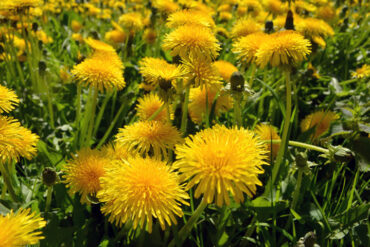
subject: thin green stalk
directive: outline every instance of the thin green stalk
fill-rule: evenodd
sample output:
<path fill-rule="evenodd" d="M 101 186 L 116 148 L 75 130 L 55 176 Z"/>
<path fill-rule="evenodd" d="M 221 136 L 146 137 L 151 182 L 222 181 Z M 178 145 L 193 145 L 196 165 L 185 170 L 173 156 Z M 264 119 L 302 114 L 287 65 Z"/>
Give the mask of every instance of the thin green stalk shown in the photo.
<path fill-rule="evenodd" d="M 97 132 L 101 122 L 103 115 L 105 111 L 106 106 L 108 102 L 111 97 L 111 94 L 107 94 L 109 95 L 106 95 L 102 105 L 97 116 L 94 127 L 93 132 L 93 136 L 96 136 Z"/>
<path fill-rule="evenodd" d="M 241 102 L 241 96 L 238 92 L 238 94 L 234 96 L 234 106 L 233 104 L 234 110 L 234 125 L 241 127 L 242 125 L 242 121 L 241 106 L 240 108 Z"/>
<path fill-rule="evenodd" d="M 113 128 L 116 124 L 118 120 L 118 119 L 125 107 L 125 104 L 122 104 L 114 118 L 110 125 L 108 129 L 105 133 L 101 140 L 99 142 L 97 146 L 97 148 L 99 148 L 103 145 L 113 129 Z"/>
<path fill-rule="evenodd" d="M 176 244 L 181 246 L 183 242 L 188 236 L 193 228 L 194 225 L 197 221 L 201 215 L 204 210 L 207 206 L 208 205 L 205 199 L 203 198 L 201 202 L 190 218 L 186 223 L 181 229 L 178 233 L 178 238 L 176 243 L 174 238 L 169 244 L 168 247 L 172 247 L 176 245 Z"/>
<path fill-rule="evenodd" d="M 184 136 L 185 136 L 187 128 L 188 112 L 188 107 L 190 91 L 190 84 L 186 86 L 185 93 L 185 97 L 182 109 L 182 114 L 181 127 L 180 129 Z"/>
<path fill-rule="evenodd" d="M 293 194 L 293 197 L 291 205 L 291 209 L 295 210 L 296 204 L 297 204 L 300 192 L 301 184 L 302 183 L 303 171 L 302 169 L 298 169 L 298 174 L 295 190 Z"/>
<path fill-rule="evenodd" d="M 11 182 L 10 175 L 7 171 L 6 167 L 5 169 L 5 164 L 0 163 L 0 171 L 1 173 L 5 184 L 10 196 L 14 202 L 18 202 L 19 201 L 14 190 L 13 186 Z"/>
<path fill-rule="evenodd" d="M 257 69 L 256 65 L 254 64 L 256 63 L 252 63 L 251 66 L 251 74 L 250 78 L 249 83 L 250 88 L 252 89 L 254 79 L 255 73 Z"/>
<path fill-rule="evenodd" d="M 275 184 L 276 180 L 277 180 L 280 168 L 280 166 L 283 161 L 284 155 L 288 140 L 288 134 L 290 122 L 292 106 L 291 90 L 290 75 L 290 71 L 286 70 L 285 69 L 286 87 L 286 111 L 283 130 L 282 139 L 281 145 L 276 159 L 275 164 L 272 171 L 272 184 Z"/>
<path fill-rule="evenodd" d="M 47 192 L 46 203 L 45 209 L 45 213 L 49 213 L 48 212 L 50 208 L 52 196 L 53 188 L 53 186 L 48 186 Z"/>
<path fill-rule="evenodd" d="M 147 120 L 147 121 L 151 121 L 155 119 L 162 111 L 166 106 L 166 103 L 163 103 L 160 108 L 157 109 Z"/>
<path fill-rule="evenodd" d="M 296 141 L 288 141 L 288 145 L 293 146 L 294 146 L 307 149 L 316 151 L 327 154 L 329 153 L 329 150 L 321 147 L 310 144 L 300 142 Z M 267 140 L 262 142 L 274 144 L 283 142 L 280 140 Z"/>
<path fill-rule="evenodd" d="M 90 117 L 88 131 L 86 140 L 85 145 L 86 146 L 90 146 L 90 142 L 92 135 L 93 128 L 95 119 L 96 108 L 98 95 L 98 89 L 94 87 L 91 87 L 91 90 L 93 90 L 92 99 L 91 112 L 92 110 Z"/>

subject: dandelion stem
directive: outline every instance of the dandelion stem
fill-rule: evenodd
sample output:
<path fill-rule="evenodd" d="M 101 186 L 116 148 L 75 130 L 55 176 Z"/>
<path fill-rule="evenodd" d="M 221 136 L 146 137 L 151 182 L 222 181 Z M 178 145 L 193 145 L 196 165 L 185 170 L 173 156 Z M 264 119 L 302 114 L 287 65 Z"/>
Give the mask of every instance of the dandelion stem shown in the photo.
<path fill-rule="evenodd" d="M 5 169 L 5 164 L 0 163 L 0 171 L 1 173 L 5 184 L 10 196 L 14 202 L 19 202 L 18 197 L 17 197 L 13 187 L 8 173 L 6 167 Z"/>
<path fill-rule="evenodd" d="M 298 170 L 298 176 L 296 185 L 295 190 L 293 194 L 292 204 L 291 205 L 291 209 L 295 210 L 296 205 L 298 201 L 299 195 L 300 190 L 302 181 L 303 174 L 303 170 L 301 168 L 299 169 Z"/>
<path fill-rule="evenodd" d="M 185 136 L 187 128 L 188 108 L 189 99 L 190 91 L 190 84 L 186 86 L 185 93 L 185 97 L 182 110 L 182 116 L 181 125 L 181 129 L 180 129 L 184 136 Z"/>
<path fill-rule="evenodd" d="M 289 70 L 285 70 L 286 88 L 286 108 L 284 124 L 282 137 L 281 146 L 278 153 L 272 172 L 272 184 L 275 184 L 276 180 L 277 180 L 280 168 L 280 166 L 283 161 L 284 156 L 286 147 L 289 139 L 288 135 L 290 123 L 291 113 L 292 104 L 291 89 L 290 76 L 290 72 Z"/>
<path fill-rule="evenodd" d="M 163 103 L 160 108 L 159 108 L 146 120 L 149 121 L 154 120 L 162 111 L 166 106 L 166 103 Z"/>
<path fill-rule="evenodd" d="M 98 95 L 98 89 L 94 87 L 91 87 L 92 93 L 92 99 L 91 112 L 89 124 L 87 138 L 85 144 L 85 146 L 90 146 L 90 140 L 91 140 L 94 123 L 95 117 L 96 108 Z"/>
<path fill-rule="evenodd" d="M 179 236 L 175 244 L 175 239 L 172 240 L 168 246 L 168 247 L 172 247 L 176 245 L 176 244 L 180 246 L 182 245 L 183 241 L 187 238 L 191 231 L 194 225 L 201 215 L 204 210 L 207 206 L 208 205 L 205 199 L 203 198 L 201 202 L 190 218 L 186 223 L 180 230 L 178 234 L 178 236 Z"/>
<path fill-rule="evenodd" d="M 255 73 L 257 69 L 256 65 L 254 64 L 256 63 L 252 63 L 251 68 L 251 74 L 250 78 L 249 83 L 250 88 L 252 89 L 254 79 Z"/>
<path fill-rule="evenodd" d="M 313 145 L 300 142 L 296 141 L 288 141 L 288 145 L 293 146 L 294 146 L 307 149 L 316 151 L 327 154 L 328 152 L 329 154 L 329 150 L 324 148 Z M 267 140 L 262 142 L 274 144 L 283 142 L 280 140 Z"/>
<path fill-rule="evenodd" d="M 125 104 L 122 104 L 114 118 L 110 125 L 108 129 L 105 133 L 103 137 L 99 142 L 97 146 L 97 148 L 100 148 L 105 142 L 112 130 L 116 123 L 117 123 L 118 119 L 125 107 Z"/>
<path fill-rule="evenodd" d="M 240 108 L 241 102 L 241 94 L 237 93 L 234 97 L 234 106 L 233 104 L 234 110 L 234 125 L 241 127 L 242 125 L 242 121 L 241 106 Z"/>
<path fill-rule="evenodd" d="M 51 203 L 53 188 L 53 186 L 48 186 L 47 193 L 46 201 L 45 212 L 46 214 L 49 211 Z"/>

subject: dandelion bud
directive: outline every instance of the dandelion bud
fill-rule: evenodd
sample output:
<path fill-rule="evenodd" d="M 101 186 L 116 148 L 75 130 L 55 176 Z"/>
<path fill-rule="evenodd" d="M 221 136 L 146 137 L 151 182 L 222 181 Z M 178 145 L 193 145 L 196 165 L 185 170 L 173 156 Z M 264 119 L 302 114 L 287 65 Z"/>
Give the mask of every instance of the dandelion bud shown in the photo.
<path fill-rule="evenodd" d="M 38 66 L 40 75 L 44 74 L 44 71 L 45 73 L 47 67 L 46 62 L 42 61 L 39 61 Z"/>
<path fill-rule="evenodd" d="M 293 14 L 291 10 L 289 10 L 287 14 L 286 20 L 284 28 L 287 30 L 295 30 L 293 16 Z"/>
<path fill-rule="evenodd" d="M 305 153 L 298 153 L 295 158 L 296 166 L 300 169 L 307 167 L 307 154 Z"/>
<path fill-rule="evenodd" d="M 160 79 L 159 81 L 159 85 L 162 90 L 167 91 L 172 87 L 171 81 L 166 80 L 164 79 Z"/>
<path fill-rule="evenodd" d="M 266 21 L 265 24 L 265 33 L 272 33 L 274 30 L 273 22 L 271 21 Z"/>
<path fill-rule="evenodd" d="M 43 170 L 42 175 L 42 179 L 43 183 L 47 186 L 52 186 L 56 183 L 57 177 L 57 176 L 56 172 L 52 169 L 48 167 L 47 167 Z"/>
<path fill-rule="evenodd" d="M 0 54 L 3 53 L 4 53 L 4 48 L 0 43 Z"/>
<path fill-rule="evenodd" d="M 32 29 L 35 33 L 38 29 L 38 24 L 36 22 L 32 24 Z"/>
<path fill-rule="evenodd" d="M 231 87 L 232 91 L 241 92 L 245 91 L 244 90 L 244 85 L 245 81 L 243 75 L 238 71 L 237 71 L 232 74 L 230 79 Z"/>

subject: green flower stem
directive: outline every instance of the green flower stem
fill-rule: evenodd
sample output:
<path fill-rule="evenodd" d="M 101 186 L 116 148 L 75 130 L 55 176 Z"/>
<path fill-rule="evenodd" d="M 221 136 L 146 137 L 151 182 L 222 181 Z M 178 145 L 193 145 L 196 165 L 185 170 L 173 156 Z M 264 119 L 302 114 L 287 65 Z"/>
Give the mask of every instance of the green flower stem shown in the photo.
<path fill-rule="evenodd" d="M 254 64 L 256 63 L 252 63 L 251 66 L 251 74 L 250 78 L 249 83 L 250 88 L 252 89 L 254 79 L 255 73 L 257 69 L 256 65 Z"/>
<path fill-rule="evenodd" d="M 284 155 L 288 140 L 288 134 L 290 122 L 292 106 L 291 89 L 290 76 L 290 72 L 289 70 L 285 70 L 286 86 L 286 108 L 284 124 L 283 131 L 281 146 L 278 153 L 272 172 L 272 184 L 275 184 L 276 180 L 277 180 L 280 168 L 280 166 L 283 161 Z"/>
<path fill-rule="evenodd" d="M 45 212 L 46 214 L 49 211 L 51 203 L 53 188 L 53 186 L 48 186 L 47 193 L 46 201 Z"/>
<path fill-rule="evenodd" d="M 106 106 L 108 102 L 111 97 L 111 94 L 107 94 L 105 98 L 101 107 L 97 116 L 93 130 L 93 136 L 96 136 L 97 132 L 101 122 L 103 115 L 105 111 Z"/>
<path fill-rule="evenodd" d="M 164 103 L 163 103 L 160 108 L 157 109 L 147 120 L 147 121 L 151 121 L 155 119 L 162 111 L 166 106 L 168 104 Z"/>
<path fill-rule="evenodd" d="M 98 89 L 94 87 L 91 87 L 92 93 L 92 98 L 91 113 L 89 123 L 88 131 L 86 140 L 85 145 L 86 146 L 90 146 L 90 142 L 92 135 L 93 128 L 95 119 L 96 108 L 98 95 Z"/>
<path fill-rule="evenodd" d="M 241 127 L 242 125 L 242 120 L 241 107 L 241 96 L 238 92 L 237 95 L 234 96 L 234 106 L 233 104 L 234 110 L 234 125 Z"/>
<path fill-rule="evenodd" d="M 190 84 L 186 86 L 185 93 L 185 97 L 182 109 L 182 114 L 181 127 L 180 129 L 184 136 L 185 136 L 187 128 L 188 112 L 188 107 L 190 91 Z"/>
<path fill-rule="evenodd" d="M 168 247 L 172 247 L 176 245 L 176 244 L 181 246 L 183 242 L 188 236 L 193 228 L 194 225 L 201 215 L 204 210 L 207 206 L 208 205 L 205 199 L 203 198 L 201 202 L 190 218 L 186 223 L 180 230 L 178 233 L 178 238 L 176 243 L 174 238 L 173 240 L 172 240 L 168 246 Z"/>
<path fill-rule="evenodd" d="M 293 194 L 293 197 L 291 205 L 291 209 L 295 210 L 296 205 L 298 201 L 300 191 L 302 180 L 303 175 L 303 171 L 302 169 L 298 169 L 298 176 L 296 184 L 295 190 Z"/>
<path fill-rule="evenodd" d="M 300 142 L 296 141 L 288 141 L 288 145 L 290 146 L 294 146 L 307 149 L 316 151 L 327 154 L 329 153 L 329 150 L 318 146 L 313 145 Z M 280 140 L 266 140 L 262 142 L 274 144 L 283 142 Z"/>
<path fill-rule="evenodd" d="M 14 190 L 13 186 L 11 182 L 10 175 L 5 167 L 5 164 L 0 163 L 0 171 L 1 173 L 5 184 L 10 196 L 14 202 L 18 202 L 19 201 Z"/>
<path fill-rule="evenodd" d="M 125 104 L 122 104 L 114 118 L 110 125 L 108 129 L 105 133 L 103 137 L 99 142 L 97 146 L 97 150 L 98 149 L 103 145 L 113 129 L 113 128 L 116 124 L 119 118 L 119 117 L 124 109 L 125 108 Z"/>

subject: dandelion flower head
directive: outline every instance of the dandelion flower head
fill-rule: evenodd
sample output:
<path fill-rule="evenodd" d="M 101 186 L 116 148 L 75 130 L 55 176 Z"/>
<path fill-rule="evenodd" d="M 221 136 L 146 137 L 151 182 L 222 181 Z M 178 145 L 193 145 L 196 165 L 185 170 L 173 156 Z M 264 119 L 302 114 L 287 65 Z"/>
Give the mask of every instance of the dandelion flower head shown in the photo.
<path fill-rule="evenodd" d="M 2 116 L 0 114 L 0 163 L 3 163 L 7 161 L 18 161 L 20 157 L 31 159 L 35 155 L 37 151 L 36 147 L 39 137 L 26 128 L 22 127 L 18 121 L 10 117 Z"/>
<path fill-rule="evenodd" d="M 30 214 L 30 209 L 24 209 L 17 212 L 18 213 L 11 212 L 4 216 L 0 214 L 0 247 L 15 247 L 29 245 L 37 244 L 40 240 L 45 238 L 41 234 L 43 233 L 39 229 L 45 227 L 46 223 L 41 217 L 34 212 Z"/>
<path fill-rule="evenodd" d="M 243 61 L 243 62 L 250 63 L 255 61 L 256 60 L 256 56 L 255 56 L 259 48 L 265 41 L 269 39 L 269 35 L 262 32 L 257 32 L 259 33 L 254 33 L 243 37 L 236 41 L 233 45 L 233 52 L 237 54 L 239 59 Z"/>
<path fill-rule="evenodd" d="M 215 36 L 209 28 L 202 26 L 192 24 L 194 25 L 187 25 L 181 26 L 165 36 L 163 43 L 163 48 L 166 50 L 171 50 L 171 55 L 173 56 L 180 55 L 180 57 L 185 58 L 191 54 L 195 56 L 205 56 L 213 58 L 217 57 L 220 47 Z"/>
<path fill-rule="evenodd" d="M 370 65 L 364 64 L 362 67 L 358 68 L 357 68 L 355 72 L 352 72 L 352 77 L 359 78 L 365 78 L 370 76 Z"/>
<path fill-rule="evenodd" d="M 266 144 L 267 149 L 270 154 L 269 157 L 272 156 L 272 158 L 275 158 L 277 155 L 280 147 L 280 143 L 275 143 L 271 144 L 270 142 L 273 140 L 280 140 L 280 137 L 277 130 L 275 126 L 264 124 L 259 124 L 256 128 L 256 133 L 260 138 L 262 141 L 266 141 L 267 146 Z"/>
<path fill-rule="evenodd" d="M 105 203 L 102 207 L 102 212 L 107 215 L 109 214 L 109 221 L 121 225 L 128 221 L 132 221 L 134 230 L 138 226 L 143 229 L 145 226 L 150 234 L 152 232 L 153 218 L 157 219 L 163 231 L 167 225 L 177 224 L 176 216 L 182 217 L 183 213 L 181 208 L 181 204 L 188 205 L 186 201 L 189 197 L 185 192 L 183 186 L 180 185 L 178 175 L 168 166 L 163 162 L 155 159 L 137 157 L 135 158 L 129 158 L 125 164 L 118 164 L 107 170 L 106 174 L 101 178 L 102 190 L 97 194 L 100 201 Z"/>
<path fill-rule="evenodd" d="M 140 120 L 146 120 L 150 118 L 164 103 L 157 94 L 151 93 L 153 94 L 148 94 L 138 100 L 138 104 L 136 108 L 137 112 L 137 117 L 138 115 Z M 167 109 L 165 108 L 152 120 L 161 121 L 167 121 Z M 171 112 L 170 115 L 174 115 Z"/>
<path fill-rule="evenodd" d="M 70 160 L 65 164 L 63 168 L 66 187 L 69 188 L 71 193 L 79 193 L 81 196 L 81 202 L 87 202 L 87 197 L 91 195 L 95 195 L 101 188 L 99 178 L 104 175 L 105 171 L 104 169 L 111 164 L 111 158 L 107 157 L 104 152 L 98 150 L 94 150 L 87 148 L 81 150 Z"/>
<path fill-rule="evenodd" d="M 317 138 L 327 131 L 329 128 L 331 123 L 335 120 L 339 118 L 339 116 L 335 113 L 330 111 L 324 112 L 326 111 L 317 111 L 305 117 L 301 123 L 301 128 L 303 132 L 315 127 L 314 138 Z"/>
<path fill-rule="evenodd" d="M 263 30 L 263 26 L 252 19 L 250 18 L 242 18 L 237 21 L 233 27 L 231 33 L 232 33 L 232 37 L 237 38 L 243 37 L 253 33 L 260 32 Z"/>
<path fill-rule="evenodd" d="M 206 113 L 206 95 L 208 92 L 208 109 L 211 109 L 216 96 L 219 91 L 220 93 L 220 86 L 212 86 L 207 89 L 203 88 L 204 89 L 198 88 L 193 88 L 190 90 L 189 103 L 189 114 L 193 122 L 200 124 L 202 123 L 203 117 Z M 215 102 L 215 107 L 214 112 L 215 116 L 220 116 L 222 112 L 225 112 L 231 109 L 233 105 L 233 99 L 228 95 L 224 95 L 220 94 L 217 98 Z"/>
<path fill-rule="evenodd" d="M 219 60 L 214 62 L 214 66 L 218 69 L 219 73 L 221 76 L 225 81 L 229 81 L 232 74 L 233 73 L 239 70 L 231 63 L 227 61 L 221 60 Z"/>
<path fill-rule="evenodd" d="M 140 121 L 130 125 L 129 125 L 119 129 L 119 132 L 116 136 L 116 143 L 118 146 L 122 145 L 127 147 L 130 152 L 134 151 L 141 155 L 146 156 L 151 155 L 151 156 L 159 159 L 164 158 L 165 160 L 168 156 L 168 150 L 173 149 L 176 144 L 182 143 L 181 133 L 174 127 L 167 123 L 159 121 Z"/>
<path fill-rule="evenodd" d="M 18 105 L 19 101 L 18 97 L 17 96 L 14 91 L 10 90 L 7 88 L 1 85 L 0 86 L 0 114 L 6 112 L 4 113 L 8 113 L 11 111 Z"/>
<path fill-rule="evenodd" d="M 290 30 L 286 30 L 280 32 L 269 35 L 269 39 L 266 40 L 259 48 L 255 56 L 257 57 L 256 62 L 259 66 L 263 68 L 269 63 L 274 67 L 285 65 L 293 65 L 299 62 L 304 60 L 310 52 L 311 43 L 300 34 L 297 32 Z"/>
<path fill-rule="evenodd" d="M 229 129 L 224 126 L 217 125 L 212 128 L 206 129 L 199 132 L 195 135 L 190 136 L 186 139 L 184 144 L 176 146 L 176 153 L 178 160 L 172 166 L 180 171 L 183 180 L 189 181 L 185 189 L 190 189 L 196 185 L 194 195 L 197 199 L 201 194 L 208 204 L 214 202 L 219 206 L 231 204 L 229 194 L 231 194 L 237 204 L 244 201 L 244 193 L 251 197 L 256 193 L 256 185 L 262 185 L 258 178 L 258 174 L 263 173 L 262 165 L 266 164 L 264 160 L 266 152 L 263 144 L 261 144 L 251 131 L 244 129 Z"/>
<path fill-rule="evenodd" d="M 168 17 L 166 25 L 171 28 L 177 28 L 181 26 L 188 25 L 198 25 L 210 28 L 214 28 L 215 24 L 211 16 L 203 12 L 194 10 L 181 10 L 173 13 Z"/>

